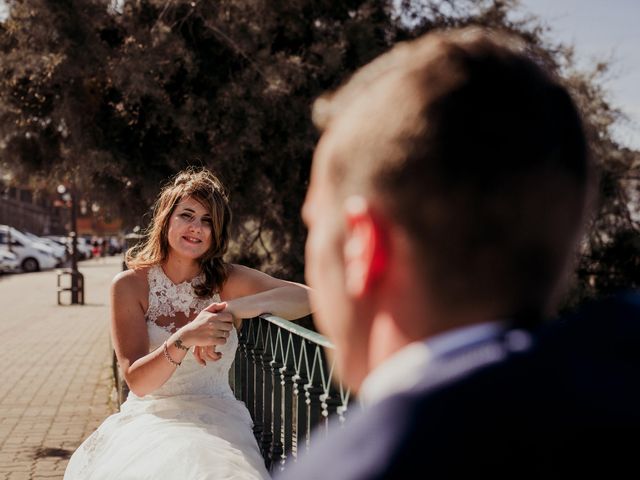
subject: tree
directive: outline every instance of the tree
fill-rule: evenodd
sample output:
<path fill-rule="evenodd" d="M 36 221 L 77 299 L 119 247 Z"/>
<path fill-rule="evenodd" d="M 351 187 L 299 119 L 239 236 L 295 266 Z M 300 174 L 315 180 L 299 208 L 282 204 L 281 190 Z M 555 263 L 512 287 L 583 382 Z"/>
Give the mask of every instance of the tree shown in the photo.
<path fill-rule="evenodd" d="M 636 155 L 621 148 L 611 139 L 610 128 L 619 115 L 606 101 L 597 77 L 574 71 L 571 50 L 546 40 L 544 28 L 532 17 L 514 21 L 515 0 L 433 0 L 396 2 L 375 0 L 292 0 L 284 3 L 264 0 L 128 0 L 116 11 L 107 0 L 13 0 L 9 19 L 0 25 L 0 150 L 5 164 L 26 177 L 74 181 L 81 190 L 129 218 L 131 224 L 139 223 L 165 178 L 188 165 L 206 165 L 219 174 L 231 192 L 235 220 L 232 259 L 301 280 L 305 231 L 298 214 L 308 182 L 311 158 L 317 135 L 310 121 L 310 104 L 319 94 L 340 84 L 350 73 L 397 42 L 436 28 L 478 24 L 508 30 L 524 38 L 536 59 L 565 78 L 585 116 L 606 187 L 577 271 L 580 287 L 574 297 L 596 294 L 608 285 L 639 282 L 632 272 L 611 269 L 610 257 L 603 254 L 626 237 L 637 238 L 638 226 L 629 215 L 626 181 L 639 169 Z M 635 243 L 622 242 L 628 249 Z"/>
<path fill-rule="evenodd" d="M 364 2 L 293 2 L 274 6 L 267 2 L 125 2 L 121 13 L 110 12 L 106 2 L 94 0 L 54 2 L 39 0 L 12 1 L 10 17 L 2 27 L 1 44 L 3 54 L 0 121 L 5 161 L 26 175 L 56 177 L 56 182 L 71 179 L 84 191 L 104 198 L 117 191 L 120 210 L 135 217 L 146 211 L 162 180 L 187 165 L 202 164 L 216 170 L 232 193 L 236 222 L 237 258 L 255 264 L 263 261 L 301 277 L 304 230 L 298 215 L 309 174 L 310 159 L 316 136 L 308 117 L 310 100 L 385 47 L 383 31 L 375 26 L 384 20 L 384 5 Z"/>

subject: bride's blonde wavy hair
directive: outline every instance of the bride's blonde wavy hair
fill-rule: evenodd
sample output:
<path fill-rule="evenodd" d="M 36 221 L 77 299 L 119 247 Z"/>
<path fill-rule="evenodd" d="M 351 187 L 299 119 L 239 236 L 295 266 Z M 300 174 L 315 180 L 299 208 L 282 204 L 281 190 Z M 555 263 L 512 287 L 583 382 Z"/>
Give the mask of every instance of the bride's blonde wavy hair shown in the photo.
<path fill-rule="evenodd" d="M 212 227 L 211 244 L 207 252 L 197 259 L 201 269 L 205 276 L 204 284 L 194 285 L 196 295 L 203 298 L 209 297 L 221 289 L 228 276 L 228 265 L 222 260 L 228 246 L 231 215 L 227 192 L 218 178 L 206 169 L 197 170 L 190 168 L 179 173 L 168 182 L 162 189 L 154 205 L 152 221 L 142 241 L 126 252 L 126 265 L 133 269 L 160 264 L 167 259 L 169 253 L 168 232 L 169 221 L 176 206 L 183 198 L 190 197 L 199 202 L 209 213 L 212 219 Z"/>

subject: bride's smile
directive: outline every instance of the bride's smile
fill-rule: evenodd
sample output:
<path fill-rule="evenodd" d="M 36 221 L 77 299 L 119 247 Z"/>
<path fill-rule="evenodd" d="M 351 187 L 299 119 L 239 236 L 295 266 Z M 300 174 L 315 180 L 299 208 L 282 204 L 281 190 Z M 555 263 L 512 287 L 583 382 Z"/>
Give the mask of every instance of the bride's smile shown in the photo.
<path fill-rule="evenodd" d="M 170 251 L 179 256 L 186 257 L 191 260 L 195 260 L 207 252 L 211 245 L 212 229 L 212 223 L 211 216 L 205 207 L 192 197 L 186 197 L 176 206 L 174 214 L 170 217 L 167 234 Z"/>

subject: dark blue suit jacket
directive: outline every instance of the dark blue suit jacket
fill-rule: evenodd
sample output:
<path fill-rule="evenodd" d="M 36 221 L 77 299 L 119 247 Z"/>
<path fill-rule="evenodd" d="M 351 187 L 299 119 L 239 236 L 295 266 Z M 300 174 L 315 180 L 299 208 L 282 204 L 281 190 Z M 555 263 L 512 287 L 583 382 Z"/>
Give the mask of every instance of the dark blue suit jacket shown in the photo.
<path fill-rule="evenodd" d="M 576 317 L 556 322 L 534 336 L 530 346 L 521 332 L 512 331 L 492 341 L 466 347 L 428 366 L 421 384 L 410 391 L 395 395 L 352 415 L 343 428 L 334 431 L 325 439 L 316 438 L 309 453 L 277 478 L 284 480 L 329 479 L 333 480 L 425 478 L 432 479 L 463 478 L 617 478 L 638 476 L 640 471 L 640 296 L 629 295 L 594 304 Z"/>

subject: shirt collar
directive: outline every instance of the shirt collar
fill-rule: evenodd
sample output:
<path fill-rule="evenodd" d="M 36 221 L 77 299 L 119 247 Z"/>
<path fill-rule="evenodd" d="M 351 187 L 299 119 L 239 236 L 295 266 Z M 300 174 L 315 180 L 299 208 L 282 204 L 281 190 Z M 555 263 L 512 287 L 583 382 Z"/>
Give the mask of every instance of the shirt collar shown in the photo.
<path fill-rule="evenodd" d="M 361 386 L 358 398 L 362 404 L 369 405 L 391 395 L 411 388 L 417 384 L 426 368 L 434 358 L 440 357 L 461 347 L 495 338 L 504 330 L 505 321 L 492 321 L 453 329 L 423 340 L 411 343 L 394 354 L 368 374 Z"/>

